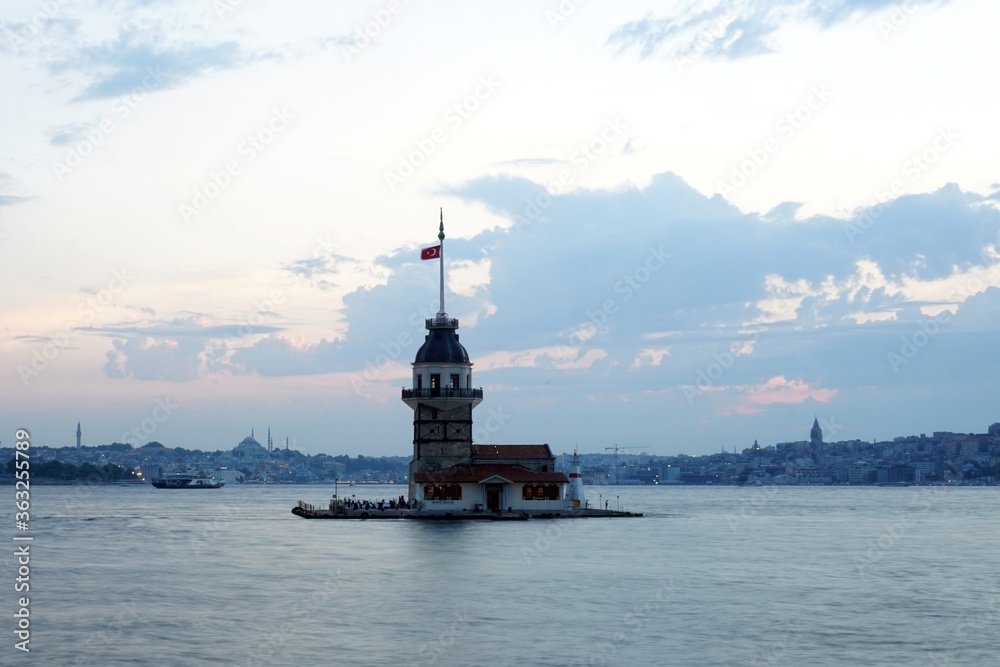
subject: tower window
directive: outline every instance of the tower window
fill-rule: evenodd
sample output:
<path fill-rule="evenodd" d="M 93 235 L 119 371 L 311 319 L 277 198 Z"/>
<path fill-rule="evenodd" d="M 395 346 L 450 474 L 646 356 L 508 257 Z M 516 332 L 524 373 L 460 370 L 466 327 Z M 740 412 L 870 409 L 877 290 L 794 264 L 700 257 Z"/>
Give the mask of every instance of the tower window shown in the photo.
<path fill-rule="evenodd" d="M 440 388 L 440 374 L 430 374 L 430 387 L 432 394 L 436 394 Z"/>
<path fill-rule="evenodd" d="M 418 374 L 416 377 L 416 388 L 418 389 L 422 389 L 422 384 L 423 384 L 422 380 L 423 378 L 422 374 Z"/>
<path fill-rule="evenodd" d="M 460 374 L 451 374 L 450 378 L 451 382 L 451 389 L 460 389 Z"/>

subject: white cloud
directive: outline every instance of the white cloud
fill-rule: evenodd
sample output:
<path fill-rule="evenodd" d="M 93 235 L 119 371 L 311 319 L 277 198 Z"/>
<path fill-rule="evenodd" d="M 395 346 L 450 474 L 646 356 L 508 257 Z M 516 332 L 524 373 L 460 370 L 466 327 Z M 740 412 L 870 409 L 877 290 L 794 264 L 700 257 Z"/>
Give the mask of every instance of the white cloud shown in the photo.
<path fill-rule="evenodd" d="M 746 386 L 721 386 L 712 389 L 726 395 L 721 406 L 716 409 L 718 413 L 725 416 L 736 414 L 757 414 L 774 405 L 802 404 L 808 401 L 815 401 L 819 403 L 830 403 L 839 391 L 835 389 L 825 389 L 811 386 L 802 380 L 790 379 L 783 376 L 774 376 L 759 384 Z"/>
<path fill-rule="evenodd" d="M 782 26 L 800 20 L 812 20 L 826 28 L 858 16 L 890 10 L 880 23 L 885 24 L 884 33 L 889 34 L 898 30 L 912 15 L 929 7 L 945 4 L 950 0 L 913 0 L 904 4 L 894 0 L 783 0 L 760 4 L 744 0 L 700 0 L 658 16 L 650 13 L 639 19 L 628 22 L 615 29 L 608 41 L 622 50 L 637 49 L 642 57 L 660 55 L 674 59 L 680 67 L 692 59 L 720 57 L 733 59 L 770 53 L 777 47 L 775 36 Z"/>
<path fill-rule="evenodd" d="M 629 368 L 637 369 L 643 366 L 660 366 L 664 358 L 670 354 L 669 348 L 643 348 L 636 354 Z"/>

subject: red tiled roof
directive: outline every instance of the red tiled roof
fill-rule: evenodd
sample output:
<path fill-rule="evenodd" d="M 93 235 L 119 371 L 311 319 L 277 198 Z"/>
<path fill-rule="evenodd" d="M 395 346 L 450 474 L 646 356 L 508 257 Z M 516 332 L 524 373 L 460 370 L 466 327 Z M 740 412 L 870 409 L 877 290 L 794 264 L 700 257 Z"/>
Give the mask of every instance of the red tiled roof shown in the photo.
<path fill-rule="evenodd" d="M 549 459 L 554 458 L 548 444 L 537 444 L 531 445 L 523 444 L 521 445 L 472 445 L 472 460 L 526 459 Z"/>
<path fill-rule="evenodd" d="M 564 473 L 558 472 L 537 472 L 516 464 L 459 464 L 437 472 L 422 472 L 414 474 L 414 481 L 418 483 L 446 483 L 481 482 L 495 476 L 501 477 L 511 482 L 534 483 L 568 483 L 568 479 Z"/>

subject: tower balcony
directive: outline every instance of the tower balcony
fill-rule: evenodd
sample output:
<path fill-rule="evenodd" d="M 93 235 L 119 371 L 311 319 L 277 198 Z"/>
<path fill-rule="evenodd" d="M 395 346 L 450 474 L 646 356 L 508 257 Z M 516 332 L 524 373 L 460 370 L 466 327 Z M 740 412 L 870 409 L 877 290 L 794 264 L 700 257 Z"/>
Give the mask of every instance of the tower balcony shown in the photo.
<path fill-rule="evenodd" d="M 425 327 L 429 330 L 435 328 L 442 328 L 457 329 L 459 326 L 458 319 L 454 318 L 450 318 L 445 315 L 440 314 L 432 318 L 425 319 Z"/>
<path fill-rule="evenodd" d="M 440 388 L 402 389 L 402 398 L 404 401 L 409 400 L 450 398 L 467 399 L 479 401 L 483 399 L 483 388 L 460 388 L 442 387 Z"/>

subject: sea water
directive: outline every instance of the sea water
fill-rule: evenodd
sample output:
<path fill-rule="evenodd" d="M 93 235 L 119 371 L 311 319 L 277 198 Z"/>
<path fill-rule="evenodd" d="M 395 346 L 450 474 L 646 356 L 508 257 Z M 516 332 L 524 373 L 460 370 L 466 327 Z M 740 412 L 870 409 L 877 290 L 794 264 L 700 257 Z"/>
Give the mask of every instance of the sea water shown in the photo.
<path fill-rule="evenodd" d="M 32 487 L 31 654 L 15 651 L 13 582 L 18 568 L 10 547 L 3 565 L 7 627 L 2 664 L 73 665 L 853 665 L 992 665 L 1000 662 L 999 488 L 697 487 L 586 487 L 590 501 L 646 514 L 642 517 L 516 522 L 308 521 L 289 514 L 297 500 L 325 505 L 334 486 L 229 486 L 219 490 L 178 491 L 129 486 Z M 406 492 L 401 486 L 339 486 L 341 495 L 388 500 Z"/>

